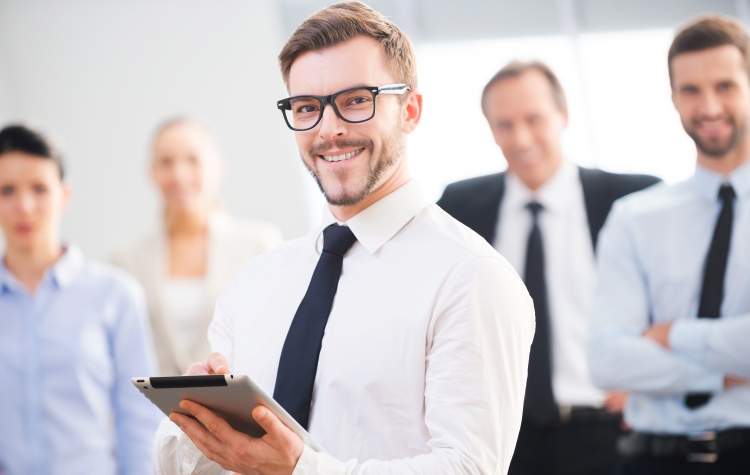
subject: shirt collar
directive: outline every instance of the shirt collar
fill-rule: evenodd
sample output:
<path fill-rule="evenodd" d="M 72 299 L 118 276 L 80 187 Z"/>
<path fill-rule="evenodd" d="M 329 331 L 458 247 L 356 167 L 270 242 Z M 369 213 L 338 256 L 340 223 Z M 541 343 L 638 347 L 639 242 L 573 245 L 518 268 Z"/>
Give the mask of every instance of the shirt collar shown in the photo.
<path fill-rule="evenodd" d="M 373 204 L 350 219 L 344 224 L 350 227 L 357 239 L 370 253 L 374 253 L 388 241 L 429 203 L 420 186 L 413 179 Z M 330 225 L 338 222 L 328 206 L 324 206 L 321 224 L 315 231 L 318 239 L 324 229 Z"/>
<path fill-rule="evenodd" d="M 60 288 L 65 288 L 70 286 L 77 272 L 83 267 L 84 259 L 82 252 L 76 245 L 69 245 L 58 261 L 49 268 L 48 272 Z"/>
<path fill-rule="evenodd" d="M 696 171 L 692 180 L 698 190 L 708 201 L 713 202 L 719 200 L 719 189 L 721 185 L 728 182 L 733 188 L 739 200 L 750 194 L 750 160 L 733 171 L 728 175 L 723 175 L 708 169 L 700 165 L 696 165 Z"/>
<path fill-rule="evenodd" d="M 564 210 L 574 195 L 570 190 L 575 186 L 579 179 L 577 171 L 577 166 L 567 160 L 563 160 L 555 173 L 538 189 L 532 192 L 513 172 L 508 172 L 506 181 L 507 191 L 507 198 L 512 209 L 524 209 L 529 202 L 535 201 L 539 203 L 548 211 L 556 212 Z"/>
<path fill-rule="evenodd" d="M 69 245 L 64 251 L 61 257 L 53 265 L 46 269 L 45 274 L 42 281 L 51 280 L 60 288 L 65 288 L 70 286 L 76 274 L 84 264 L 84 257 L 78 246 L 73 245 Z M 5 255 L 0 260 L 0 290 L 12 289 L 15 290 L 25 289 L 16 278 L 4 264 Z"/>

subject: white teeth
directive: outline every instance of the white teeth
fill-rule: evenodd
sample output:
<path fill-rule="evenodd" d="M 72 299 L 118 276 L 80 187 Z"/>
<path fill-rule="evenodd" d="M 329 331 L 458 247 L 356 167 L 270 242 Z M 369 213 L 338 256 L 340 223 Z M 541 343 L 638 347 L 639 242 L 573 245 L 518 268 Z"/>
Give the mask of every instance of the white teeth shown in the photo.
<path fill-rule="evenodd" d="M 365 149 L 359 149 L 355 151 L 348 153 L 335 156 L 331 156 L 323 155 L 323 157 L 326 161 L 333 162 L 337 162 L 339 161 L 348 159 L 358 154 L 364 150 Z"/>

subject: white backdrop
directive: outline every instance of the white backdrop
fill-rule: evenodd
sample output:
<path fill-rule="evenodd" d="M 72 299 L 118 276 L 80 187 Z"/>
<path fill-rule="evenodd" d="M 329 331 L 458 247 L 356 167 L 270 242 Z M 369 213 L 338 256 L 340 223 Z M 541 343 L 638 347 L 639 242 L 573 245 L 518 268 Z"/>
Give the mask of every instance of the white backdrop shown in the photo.
<path fill-rule="evenodd" d="M 293 138 L 275 107 L 275 101 L 286 95 L 275 60 L 283 41 L 276 3 L 268 0 L 207 2 L 199 0 L 139 0 L 120 2 L 93 0 L 0 0 L 0 120 L 34 119 L 62 137 L 74 195 L 63 225 L 64 238 L 79 243 L 88 255 L 102 259 L 114 248 L 140 235 L 155 223 L 158 215 L 157 200 L 146 174 L 148 143 L 154 127 L 167 117 L 185 113 L 206 121 L 215 132 L 228 162 L 228 174 L 221 194 L 225 205 L 237 215 L 269 220 L 281 226 L 286 238 L 301 236 L 310 226 L 304 188 L 308 182 L 294 147 Z"/>
<path fill-rule="evenodd" d="M 228 174 L 222 193 L 224 204 L 237 215 L 270 220 L 281 226 L 286 238 L 301 236 L 318 218 L 324 200 L 300 163 L 292 136 L 275 108 L 275 100 L 286 95 L 275 60 L 284 40 L 278 4 L 272 0 L 206 2 L 199 0 L 120 1 L 76 0 L 0 0 L 0 124 L 10 119 L 34 119 L 50 127 L 63 138 L 75 197 L 64 222 L 64 237 L 79 243 L 90 256 L 99 258 L 150 228 L 158 217 L 157 200 L 145 174 L 148 145 L 153 127 L 169 116 L 185 113 L 205 120 L 215 132 L 228 160 Z M 683 131 L 670 100 L 665 56 L 674 32 L 663 29 L 568 36 L 548 36 L 416 44 L 420 87 L 426 98 L 422 125 L 408 140 L 412 175 L 421 182 L 430 198 L 436 200 L 451 181 L 501 170 L 506 166 L 478 106 L 482 88 L 497 70 L 512 59 L 542 59 L 556 71 L 568 95 L 571 122 L 563 137 L 564 152 L 573 161 L 614 171 L 651 173 L 673 183 L 689 176 L 694 168 L 695 147 Z"/>

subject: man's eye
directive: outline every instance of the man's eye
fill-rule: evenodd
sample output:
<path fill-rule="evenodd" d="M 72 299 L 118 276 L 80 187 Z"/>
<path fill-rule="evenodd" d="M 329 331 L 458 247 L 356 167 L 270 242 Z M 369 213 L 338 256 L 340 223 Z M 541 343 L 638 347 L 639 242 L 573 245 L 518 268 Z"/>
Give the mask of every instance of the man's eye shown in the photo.
<path fill-rule="evenodd" d="M 34 192 L 38 194 L 45 194 L 47 191 L 47 187 L 43 185 L 34 185 L 33 188 Z"/>
<path fill-rule="evenodd" d="M 14 192 L 14 188 L 15 187 L 7 185 L 9 186 L 4 186 L 0 187 L 0 196 L 11 196 Z"/>
<path fill-rule="evenodd" d="M 305 106 L 301 106 L 296 110 L 300 113 L 312 113 L 317 112 L 317 107 L 309 105 Z"/>
<path fill-rule="evenodd" d="M 507 131 L 512 129 L 512 127 L 510 123 L 504 122 L 498 122 L 500 123 L 496 123 L 495 126 L 498 130 Z"/>
<path fill-rule="evenodd" d="M 351 100 L 351 103 L 356 105 L 363 104 L 367 102 L 369 102 L 369 98 L 365 97 L 356 97 Z"/>

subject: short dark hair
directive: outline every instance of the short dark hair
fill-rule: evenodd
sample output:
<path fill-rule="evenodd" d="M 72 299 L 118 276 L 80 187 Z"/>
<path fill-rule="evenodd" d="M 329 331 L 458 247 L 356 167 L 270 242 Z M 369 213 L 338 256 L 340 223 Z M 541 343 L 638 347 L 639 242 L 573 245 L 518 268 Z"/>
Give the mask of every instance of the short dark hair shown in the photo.
<path fill-rule="evenodd" d="M 556 75 L 547 65 L 540 61 L 523 62 L 523 61 L 514 60 L 505 66 L 493 76 L 484 88 L 481 101 L 482 109 L 486 116 L 485 102 L 486 96 L 493 85 L 505 79 L 513 77 L 517 77 L 528 71 L 534 70 L 543 74 L 549 82 L 552 90 L 554 100 L 558 108 L 562 111 L 567 110 L 567 102 L 564 90 Z"/>
<path fill-rule="evenodd" d="M 4 154 L 12 152 L 19 152 L 41 158 L 50 160 L 57 165 L 61 181 L 64 177 L 64 167 L 62 157 L 58 149 L 51 140 L 42 133 L 42 132 L 20 124 L 15 124 L 4 127 L 0 132 L 0 158 Z"/>
<path fill-rule="evenodd" d="M 348 41 L 360 35 L 369 36 L 378 41 L 385 51 L 387 63 L 397 82 L 407 84 L 412 90 L 417 88 L 417 72 L 416 59 L 412 45 L 407 35 L 392 22 L 368 5 L 357 1 L 345 1 L 325 7 L 312 15 L 299 25 L 287 42 L 279 55 L 279 64 L 284 82 L 289 88 L 289 76 L 292 64 L 303 53 L 323 50 Z"/>
<path fill-rule="evenodd" d="M 732 18 L 719 16 L 706 16 L 690 22 L 677 33 L 670 47 L 668 54 L 668 65 L 670 85 L 673 85 L 673 76 L 672 63 L 674 58 L 680 54 L 690 52 L 694 52 L 726 45 L 736 46 L 741 52 L 746 71 L 750 74 L 750 39 L 747 33 L 740 23 Z"/>

